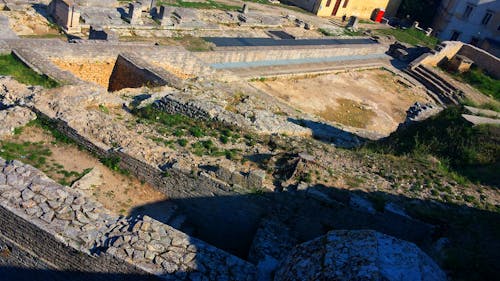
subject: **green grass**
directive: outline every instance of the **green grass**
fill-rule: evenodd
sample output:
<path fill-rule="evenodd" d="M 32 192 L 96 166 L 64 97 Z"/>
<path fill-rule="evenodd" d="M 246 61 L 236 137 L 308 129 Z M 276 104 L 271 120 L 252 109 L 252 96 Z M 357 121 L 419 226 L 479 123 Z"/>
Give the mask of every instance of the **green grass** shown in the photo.
<path fill-rule="evenodd" d="M 37 74 L 37 73 L 25 65 L 20 61 L 13 56 L 14 55 L 8 54 L 10 55 L 0 55 L 0 75 L 6 75 L 11 76 L 15 79 L 21 83 L 31 85 L 38 85 L 42 86 L 46 88 L 53 88 L 58 86 L 57 82 L 45 76 Z"/>
<path fill-rule="evenodd" d="M 431 36 L 426 36 L 424 32 L 414 28 L 410 28 L 408 29 L 385 29 L 375 30 L 377 33 L 385 35 L 391 35 L 395 37 L 398 41 L 406 43 L 413 45 L 421 45 L 426 46 L 430 48 L 434 48 L 439 43 L 439 39 L 435 37 Z"/>
<path fill-rule="evenodd" d="M 469 99 L 464 99 L 460 102 L 464 105 L 466 105 L 483 109 L 491 110 L 493 111 L 500 112 L 500 103 L 491 102 L 480 104 L 478 104 L 473 101 Z"/>
<path fill-rule="evenodd" d="M 399 155 L 409 155 L 416 159 L 426 159 L 428 155 L 436 156 L 440 161 L 440 170 L 459 184 L 463 185 L 470 181 L 500 186 L 500 180 L 496 172 L 500 169 L 500 127 L 491 125 L 472 126 L 460 116 L 465 111 L 459 107 L 449 107 L 436 116 L 414 125 L 410 128 L 397 131 L 383 141 L 369 143 L 367 147 L 383 153 Z"/>
<path fill-rule="evenodd" d="M 158 6 L 165 5 L 188 8 L 203 9 L 216 9 L 228 11 L 235 11 L 241 8 L 240 6 L 229 5 L 212 0 L 208 0 L 204 2 L 185 2 L 181 0 L 176 0 L 178 1 L 158 1 Z"/>
<path fill-rule="evenodd" d="M 469 71 L 462 73 L 452 73 L 454 77 L 472 86 L 484 94 L 493 98 L 500 102 L 500 80 L 493 78 L 483 71 L 477 68 L 473 67 Z"/>

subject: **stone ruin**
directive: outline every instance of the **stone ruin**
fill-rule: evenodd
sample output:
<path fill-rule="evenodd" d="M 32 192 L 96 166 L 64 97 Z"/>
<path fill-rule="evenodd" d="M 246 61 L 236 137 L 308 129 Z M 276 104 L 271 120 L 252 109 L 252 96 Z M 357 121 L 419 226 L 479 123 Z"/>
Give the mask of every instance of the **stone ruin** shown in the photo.
<path fill-rule="evenodd" d="M 59 25 L 67 32 L 72 33 L 77 33 L 81 32 L 80 19 L 80 13 L 77 8 L 77 5 L 71 0 L 52 0 L 48 7 L 48 12 L 55 21 Z"/>
<path fill-rule="evenodd" d="M 45 260 L 51 261 L 58 269 L 82 271 L 95 270 L 102 272 L 144 274 L 143 280 L 304 280 L 320 275 L 322 279 L 351 280 L 358 277 L 381 277 L 385 280 L 399 280 L 403 273 L 408 280 L 446 280 L 445 275 L 431 259 L 413 244 L 373 231 L 333 231 L 324 236 L 298 246 L 279 263 L 273 262 L 273 267 L 277 267 L 276 273 L 271 278 L 265 263 L 258 268 L 251 264 L 146 216 L 127 219 L 113 215 L 99 204 L 78 191 L 58 184 L 34 168 L 17 161 L 6 161 L 0 158 L 0 220 L 2 224 L 0 241 L 8 240 L 9 256 L 28 248 Z M 18 235 L 20 226 L 23 230 L 23 235 Z"/>

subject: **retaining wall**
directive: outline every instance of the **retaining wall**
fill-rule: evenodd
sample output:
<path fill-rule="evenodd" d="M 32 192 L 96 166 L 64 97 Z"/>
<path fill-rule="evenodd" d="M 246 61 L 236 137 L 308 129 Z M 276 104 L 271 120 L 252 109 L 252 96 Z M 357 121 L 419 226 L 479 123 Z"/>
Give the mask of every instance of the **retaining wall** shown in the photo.
<path fill-rule="evenodd" d="M 267 202 L 257 197 L 239 197 L 229 185 L 221 181 L 216 180 L 204 172 L 197 173 L 189 169 L 184 169 L 175 164 L 171 167 L 166 167 L 162 170 L 147 163 L 143 160 L 132 157 L 124 150 L 111 149 L 104 144 L 90 141 L 75 130 L 62 120 L 54 119 L 53 123 L 56 129 L 76 142 L 76 143 L 100 158 L 118 157 L 120 161 L 119 166 L 126 170 L 139 179 L 150 184 L 163 193 L 179 207 L 182 213 L 187 215 L 187 222 L 195 227 L 197 237 L 229 252 L 245 258 L 249 249 L 262 214 L 267 210 Z M 51 120 L 48 116 L 33 108 L 39 117 Z M 255 176 L 248 176 L 248 182 L 256 181 Z M 245 208 L 241 208 L 241 204 L 245 204 Z"/>
<path fill-rule="evenodd" d="M 180 79 L 162 69 L 157 68 L 150 65 L 141 59 L 131 54 L 120 54 L 117 58 L 109 82 L 108 91 L 117 91 L 126 88 L 138 88 L 143 86 L 154 87 L 168 85 L 178 88 L 182 86 Z"/>
<path fill-rule="evenodd" d="M 223 50 L 211 52 L 202 52 L 196 53 L 196 56 L 203 60 L 204 62 L 209 64 L 218 63 L 241 62 L 269 61 L 278 60 L 287 60 L 311 58 L 323 58 L 330 57 L 351 56 L 375 54 L 384 54 L 387 48 L 379 44 L 371 44 L 369 45 L 344 46 L 328 47 L 291 48 L 267 47 L 260 47 L 257 49 L 245 49 Z"/>
<path fill-rule="evenodd" d="M 78 191 L 58 184 L 34 168 L 17 161 L 5 161 L 0 158 L 0 222 L 2 226 L 0 234 L 24 248 L 29 250 L 54 266 L 57 270 L 82 272 L 121 273 L 115 278 L 108 274 L 101 279 L 96 276 L 95 280 L 136 280 L 137 276 L 141 274 L 140 280 L 181 280 L 185 278 L 192 280 L 222 280 L 253 280 L 255 269 L 252 265 L 205 243 L 148 217 L 133 219 L 126 219 L 112 215 L 98 203 L 87 197 Z M 134 277 L 127 279 L 127 273 Z"/>

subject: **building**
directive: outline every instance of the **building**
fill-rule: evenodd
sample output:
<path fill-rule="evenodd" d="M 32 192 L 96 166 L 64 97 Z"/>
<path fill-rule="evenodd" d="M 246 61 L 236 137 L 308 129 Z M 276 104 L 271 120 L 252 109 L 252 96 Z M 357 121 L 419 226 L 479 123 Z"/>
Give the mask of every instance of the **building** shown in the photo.
<path fill-rule="evenodd" d="M 323 17 L 331 17 L 329 16 L 337 17 L 348 16 L 346 17 L 355 16 L 362 18 L 370 18 L 376 9 L 385 9 L 387 15 L 391 16 L 395 15 L 402 0 L 373 0 L 369 1 L 363 0 L 289 0 L 289 2 L 304 9 Z"/>
<path fill-rule="evenodd" d="M 435 31 L 435 35 L 442 40 L 459 41 L 480 47 L 500 58 L 500 0 L 443 0 L 438 9 L 433 25 Z"/>

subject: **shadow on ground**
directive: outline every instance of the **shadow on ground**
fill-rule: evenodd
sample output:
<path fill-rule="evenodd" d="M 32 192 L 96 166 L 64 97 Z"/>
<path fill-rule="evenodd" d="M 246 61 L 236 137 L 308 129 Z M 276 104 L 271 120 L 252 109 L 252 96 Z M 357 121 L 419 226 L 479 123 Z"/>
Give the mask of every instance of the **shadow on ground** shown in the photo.
<path fill-rule="evenodd" d="M 162 211 L 162 205 L 173 203 L 179 207 L 178 212 L 186 216 L 185 225 L 179 227 L 180 231 L 187 225 L 193 236 L 247 260 L 253 239 L 261 221 L 267 218 L 275 218 L 286 225 L 288 233 L 299 243 L 313 239 L 335 229 L 372 229 L 416 244 L 438 262 L 452 277 L 470 280 L 491 280 L 500 274 L 500 266 L 497 261 L 500 257 L 500 214 L 459 205 L 438 203 L 379 192 L 350 191 L 318 185 L 305 191 L 245 194 L 233 196 L 222 196 L 172 199 L 149 204 L 135 208 L 132 212 L 132 216 L 146 215 L 168 224 Z M 353 207 L 351 203 L 353 196 L 367 198 L 375 210 Z M 387 208 L 389 202 L 394 202 L 403 212 L 395 211 L 393 206 Z"/>

